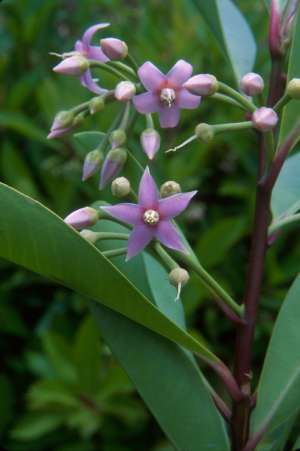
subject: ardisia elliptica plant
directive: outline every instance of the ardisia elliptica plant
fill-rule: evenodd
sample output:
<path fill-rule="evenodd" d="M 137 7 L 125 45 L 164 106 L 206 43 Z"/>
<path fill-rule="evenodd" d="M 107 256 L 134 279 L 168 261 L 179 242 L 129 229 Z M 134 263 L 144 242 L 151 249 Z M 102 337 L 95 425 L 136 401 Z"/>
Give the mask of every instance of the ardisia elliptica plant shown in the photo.
<path fill-rule="evenodd" d="M 298 155 L 287 158 L 300 138 L 300 21 L 299 2 L 294 0 L 272 0 L 270 7 L 269 47 L 271 60 L 269 83 L 253 70 L 253 59 L 242 62 L 234 52 L 238 45 L 244 53 L 247 39 L 254 46 L 248 25 L 235 6 L 228 0 L 212 3 L 219 14 L 218 35 L 238 82 L 238 89 L 229 86 L 211 74 L 193 74 L 193 65 L 180 58 L 165 75 L 149 60 L 138 66 L 123 40 L 111 37 L 104 38 L 96 46 L 97 33 L 108 29 L 108 22 L 89 27 L 71 51 L 58 56 L 62 59 L 54 68 L 55 72 L 79 78 L 82 85 L 97 96 L 69 110 L 59 112 L 55 118 L 48 139 L 58 138 L 74 131 L 89 116 L 102 113 L 114 101 L 121 111 L 107 133 L 100 135 L 98 146 L 87 153 L 83 165 L 83 182 L 99 173 L 101 190 L 110 183 L 113 196 L 125 201 L 109 206 L 103 199 L 69 214 L 64 222 L 45 208 L 6 186 L 1 185 L 0 198 L 5 212 L 0 223 L 2 243 L 1 256 L 46 276 L 50 276 L 95 301 L 91 308 L 104 336 L 175 448 L 184 451 L 236 451 L 296 449 L 288 439 L 297 418 L 300 402 L 300 278 L 296 280 L 285 301 L 277 320 L 257 388 L 253 386 L 252 351 L 266 255 L 266 251 L 280 239 L 281 228 L 300 219 L 300 168 Z M 178 181 L 164 181 L 159 191 L 154 180 L 156 155 L 160 148 L 160 133 L 155 127 L 157 113 L 161 129 L 179 126 L 181 109 L 198 109 L 201 117 L 201 105 L 212 100 L 225 103 L 240 111 L 241 122 L 217 124 L 197 123 L 193 136 L 164 152 L 171 154 L 187 148 L 192 141 L 199 141 L 199 146 L 212 141 L 216 134 L 252 131 L 257 140 L 256 202 L 252 237 L 243 299 L 235 300 L 203 267 L 174 221 L 188 206 L 198 192 L 182 192 Z M 198 276 L 237 333 L 234 357 L 227 365 L 203 343 L 186 331 L 179 296 L 193 271 Z M 134 128 L 138 113 L 142 114 L 145 125 L 140 137 L 141 148 L 151 164 L 151 169 L 141 166 L 138 155 L 133 155 L 128 145 L 128 135 Z M 140 178 L 139 187 L 123 175 L 127 164 L 135 165 Z M 113 89 L 106 89 L 99 78 L 94 78 L 94 71 L 108 73 L 115 83 Z M 218 377 L 211 382 L 202 374 L 195 357 L 204 369 L 208 368 Z M 21 235 L 17 226 L 20 216 L 25 224 Z M 234 46 L 228 34 L 229 27 L 235 36 Z M 202 6 L 203 15 L 207 18 L 207 6 Z M 218 393 L 221 383 L 226 392 Z"/>

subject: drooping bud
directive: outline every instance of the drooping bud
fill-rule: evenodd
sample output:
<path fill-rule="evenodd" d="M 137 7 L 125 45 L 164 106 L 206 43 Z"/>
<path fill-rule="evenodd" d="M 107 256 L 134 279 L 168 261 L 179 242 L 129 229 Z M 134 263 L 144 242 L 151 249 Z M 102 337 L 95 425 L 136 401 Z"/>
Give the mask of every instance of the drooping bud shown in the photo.
<path fill-rule="evenodd" d="M 251 96 L 257 95 L 262 93 L 264 88 L 264 81 L 262 77 L 258 74 L 254 73 L 248 73 L 242 77 L 240 87 L 241 85 L 241 89 L 246 95 Z"/>
<path fill-rule="evenodd" d="M 160 147 L 160 136 L 158 132 L 154 129 L 152 128 L 148 128 L 143 131 L 140 138 L 142 148 L 147 155 L 150 160 L 152 160 L 155 156 Z"/>
<path fill-rule="evenodd" d="M 95 149 L 87 154 L 84 161 L 83 168 L 82 181 L 85 181 L 91 177 L 100 169 L 103 159 L 103 153 L 99 149 Z"/>
<path fill-rule="evenodd" d="M 91 99 L 89 103 L 89 110 L 92 115 L 100 111 L 102 111 L 105 105 L 105 101 L 103 96 L 96 96 Z"/>
<path fill-rule="evenodd" d="M 80 76 L 89 68 L 89 61 L 84 57 L 80 55 L 75 55 L 77 56 L 72 56 L 63 60 L 57 65 L 53 68 L 53 71 L 60 73 L 65 75 Z"/>
<path fill-rule="evenodd" d="M 132 99 L 136 93 L 136 88 L 134 84 L 130 81 L 122 81 L 116 86 L 114 94 L 116 99 L 122 102 L 126 102 Z"/>
<path fill-rule="evenodd" d="M 127 159 L 127 153 L 126 149 L 121 148 L 117 148 L 109 151 L 106 157 L 102 167 L 100 181 L 100 189 L 102 189 L 113 179 L 117 176 L 122 169 Z"/>
<path fill-rule="evenodd" d="M 72 111 L 61 111 L 56 115 L 52 124 L 50 132 L 47 137 L 49 139 L 57 138 L 58 137 L 68 133 L 68 132 L 72 130 L 73 126 L 74 114 Z"/>
<path fill-rule="evenodd" d="M 273 129 L 277 124 L 279 119 L 277 113 L 271 108 L 265 107 L 261 107 L 254 112 L 252 116 L 252 121 L 254 128 L 262 132 L 266 132 Z"/>
<path fill-rule="evenodd" d="M 91 230 L 87 229 L 83 229 L 82 231 L 81 229 L 80 235 L 88 241 L 94 244 L 99 240 L 99 232 L 94 232 Z"/>
<path fill-rule="evenodd" d="M 181 185 L 174 181 L 166 181 L 160 188 L 160 194 L 162 198 L 171 196 L 172 195 L 176 194 L 181 193 Z"/>
<path fill-rule="evenodd" d="M 109 141 L 113 149 L 117 148 L 123 145 L 126 141 L 127 137 L 126 132 L 122 129 L 116 129 L 111 133 L 109 137 Z"/>
<path fill-rule="evenodd" d="M 214 137 L 215 132 L 214 131 L 213 126 L 210 125 L 206 123 L 201 123 L 197 125 L 195 129 L 195 134 L 197 137 L 197 138 L 206 143 L 208 143 L 212 141 Z"/>
<path fill-rule="evenodd" d="M 71 226 L 77 230 L 80 230 L 86 227 L 90 227 L 96 224 L 99 218 L 98 213 L 94 208 L 88 207 L 84 207 L 73 212 L 67 216 L 64 220 L 65 223 Z"/>
<path fill-rule="evenodd" d="M 288 82 L 287 89 L 287 93 L 289 97 L 293 99 L 298 100 L 300 99 L 300 78 L 294 78 Z"/>
<path fill-rule="evenodd" d="M 182 86 L 191 93 L 195 95 L 202 96 L 209 96 L 215 93 L 218 89 L 218 82 L 215 76 L 208 74 L 198 74 L 188 79 Z"/>
<path fill-rule="evenodd" d="M 128 196 L 128 195 L 131 191 L 131 187 L 130 183 L 128 179 L 124 177 L 119 177 L 114 180 L 113 181 L 111 187 L 112 194 L 116 197 L 121 198 Z"/>
<path fill-rule="evenodd" d="M 169 280 L 171 284 L 177 288 L 177 295 L 176 300 L 178 300 L 180 296 L 182 287 L 186 285 L 188 282 L 190 278 L 189 273 L 184 269 L 180 267 L 176 267 L 170 272 L 169 276 Z"/>
<path fill-rule="evenodd" d="M 103 52 L 109 59 L 114 60 L 118 60 L 126 58 L 128 54 L 128 49 L 127 44 L 123 41 L 119 39 L 115 38 L 105 38 L 100 41 L 100 44 Z"/>

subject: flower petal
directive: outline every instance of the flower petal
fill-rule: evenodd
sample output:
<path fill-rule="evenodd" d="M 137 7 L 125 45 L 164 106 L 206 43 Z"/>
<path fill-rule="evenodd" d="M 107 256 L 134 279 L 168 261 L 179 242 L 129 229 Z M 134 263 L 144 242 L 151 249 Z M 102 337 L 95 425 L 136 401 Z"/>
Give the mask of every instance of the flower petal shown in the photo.
<path fill-rule="evenodd" d="M 158 98 L 156 95 L 150 92 L 145 92 L 147 93 L 140 94 L 136 96 L 134 96 L 133 101 L 134 105 L 138 112 L 145 114 L 156 112 L 159 110 L 160 106 Z"/>
<path fill-rule="evenodd" d="M 142 83 L 147 90 L 151 91 L 155 91 L 159 90 L 162 84 L 166 81 L 166 77 L 155 65 L 148 61 L 147 60 L 138 70 L 138 75 Z"/>
<path fill-rule="evenodd" d="M 168 220 L 164 220 L 159 222 L 158 226 L 155 229 L 155 235 L 158 240 L 164 245 L 169 248 L 183 252 L 187 252 L 187 251 L 183 243 L 178 231 L 172 223 Z"/>
<path fill-rule="evenodd" d="M 89 59 L 96 60 L 104 63 L 109 61 L 109 58 L 105 55 L 100 46 L 91 46 L 88 48 L 87 57 Z"/>
<path fill-rule="evenodd" d="M 91 41 L 95 33 L 99 30 L 107 27 L 110 26 L 110 23 L 101 23 L 97 24 L 88 28 L 85 32 L 82 37 L 82 41 L 85 46 L 90 46 Z"/>
<path fill-rule="evenodd" d="M 190 191 L 192 192 L 180 193 L 176 194 L 159 200 L 159 213 L 161 217 L 166 219 L 170 218 L 175 217 L 185 210 L 190 202 L 197 192 L 198 191 Z"/>
<path fill-rule="evenodd" d="M 102 88 L 93 80 L 92 75 L 90 70 L 87 70 L 80 78 L 81 83 L 84 87 L 97 94 L 102 94 L 106 92 L 107 90 Z"/>
<path fill-rule="evenodd" d="M 139 206 L 140 205 L 129 203 L 121 203 L 123 204 L 119 204 L 112 206 L 105 206 L 101 207 L 101 209 L 108 213 L 113 217 L 126 223 L 130 224 L 135 225 L 139 223 L 141 219 L 141 212 Z"/>
<path fill-rule="evenodd" d="M 180 112 L 179 108 L 175 105 L 171 107 L 165 106 L 160 108 L 159 113 L 160 126 L 163 128 L 173 128 L 177 126 L 180 118 Z"/>
<path fill-rule="evenodd" d="M 139 202 L 140 206 L 144 209 L 157 209 L 158 205 L 158 193 L 156 185 L 154 180 L 151 175 L 148 167 L 146 167 L 139 186 Z"/>
<path fill-rule="evenodd" d="M 131 234 L 128 241 L 128 250 L 126 260 L 128 260 L 135 256 L 147 246 L 154 236 L 154 229 L 144 224 L 134 226 L 134 229 Z"/>
<path fill-rule="evenodd" d="M 169 82 L 170 82 L 177 86 L 180 86 L 191 77 L 193 70 L 193 69 L 192 65 L 184 60 L 181 59 L 173 66 L 167 74 L 166 76 Z"/>
<path fill-rule="evenodd" d="M 179 108 L 188 109 L 192 109 L 197 108 L 200 104 L 201 101 L 201 97 L 199 96 L 194 95 L 190 93 L 185 89 L 181 89 L 177 94 L 177 104 Z"/>

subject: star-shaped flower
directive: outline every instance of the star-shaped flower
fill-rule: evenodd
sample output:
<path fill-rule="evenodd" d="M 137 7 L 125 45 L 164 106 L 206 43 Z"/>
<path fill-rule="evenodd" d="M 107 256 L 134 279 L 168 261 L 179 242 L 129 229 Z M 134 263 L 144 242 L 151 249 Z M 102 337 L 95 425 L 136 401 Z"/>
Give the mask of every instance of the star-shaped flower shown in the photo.
<path fill-rule="evenodd" d="M 113 206 L 102 207 L 102 209 L 113 217 L 126 223 L 133 225 L 133 230 L 128 241 L 128 247 L 127 260 L 131 259 L 148 245 L 152 239 L 157 239 L 164 245 L 169 248 L 183 252 L 187 252 L 179 233 L 172 221 L 172 219 L 180 214 L 187 206 L 197 191 L 176 194 L 165 198 L 160 199 L 157 187 L 147 167 L 142 177 L 139 188 L 138 204 L 126 203 L 120 204 Z"/>
<path fill-rule="evenodd" d="M 140 79 L 147 91 L 134 97 L 133 102 L 138 112 L 145 114 L 159 112 L 160 124 L 162 128 L 172 128 L 177 126 L 180 116 L 180 109 L 193 109 L 198 107 L 202 97 L 190 93 L 183 85 L 191 76 L 193 71 L 192 65 L 183 60 L 179 60 L 165 76 L 155 65 L 150 62 L 146 62 L 139 68 L 138 73 Z"/>

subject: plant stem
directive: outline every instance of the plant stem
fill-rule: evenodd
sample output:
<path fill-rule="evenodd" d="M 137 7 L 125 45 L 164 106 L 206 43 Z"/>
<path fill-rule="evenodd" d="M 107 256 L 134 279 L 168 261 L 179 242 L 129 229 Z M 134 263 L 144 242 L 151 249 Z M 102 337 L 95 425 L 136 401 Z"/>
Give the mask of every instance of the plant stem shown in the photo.
<path fill-rule="evenodd" d="M 278 113 L 282 110 L 285 105 L 286 107 L 286 105 L 291 99 L 289 95 L 286 94 L 282 96 L 274 106 L 274 108 L 273 109 Z"/>
<path fill-rule="evenodd" d="M 229 123 L 212 125 L 213 128 L 216 133 L 220 133 L 226 131 L 235 131 L 249 129 L 253 128 L 253 125 L 251 121 L 245 121 L 243 122 Z"/>
<path fill-rule="evenodd" d="M 102 63 L 96 60 L 91 60 L 90 63 L 90 67 L 93 68 L 98 68 L 115 76 L 119 79 L 128 80 L 128 77 L 120 71 L 114 67 L 105 63 Z"/>
<path fill-rule="evenodd" d="M 222 82 L 219 82 L 219 85 L 220 91 L 224 93 L 235 100 L 240 104 L 244 106 L 247 111 L 254 112 L 257 108 L 254 104 L 243 95 L 229 86 Z"/>
<path fill-rule="evenodd" d="M 123 247 L 125 248 L 120 248 L 112 250 L 104 251 L 102 253 L 105 257 L 110 258 L 126 254 L 127 252 L 127 247 Z"/>
<path fill-rule="evenodd" d="M 209 99 L 221 101 L 221 102 L 229 104 L 236 107 L 240 108 L 244 110 L 246 109 L 247 110 L 244 105 L 241 104 L 235 100 L 230 97 L 223 94 L 217 93 L 216 93 L 209 97 Z"/>
<path fill-rule="evenodd" d="M 268 100 L 267 102 L 268 106 L 274 106 L 284 94 L 285 86 L 285 82 L 282 69 L 282 62 L 283 64 L 282 58 L 277 58 L 272 60 L 272 66 L 270 80 Z"/>
<path fill-rule="evenodd" d="M 98 240 L 128 240 L 129 236 L 128 234 L 124 233 L 103 232 L 102 232 L 95 232 L 97 236 L 94 237 Z"/>

